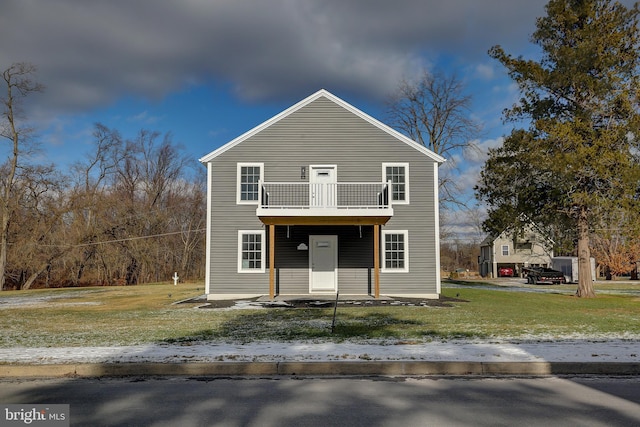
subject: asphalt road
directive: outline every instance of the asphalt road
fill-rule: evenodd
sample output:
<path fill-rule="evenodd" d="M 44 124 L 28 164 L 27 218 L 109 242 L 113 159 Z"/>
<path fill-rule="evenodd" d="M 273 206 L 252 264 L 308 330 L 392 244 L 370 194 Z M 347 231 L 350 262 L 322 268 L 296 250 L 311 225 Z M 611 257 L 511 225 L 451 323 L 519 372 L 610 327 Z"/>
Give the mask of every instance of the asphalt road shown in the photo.
<path fill-rule="evenodd" d="M 177 377 L 149 378 L 124 378 L 31 380 L 0 380 L 0 403 L 70 404 L 71 426 L 368 426 L 495 426 L 506 425 L 549 426 L 640 426 L 640 377 L 514 378 L 383 378 L 302 378 L 282 377 L 255 379 L 251 378 Z"/>

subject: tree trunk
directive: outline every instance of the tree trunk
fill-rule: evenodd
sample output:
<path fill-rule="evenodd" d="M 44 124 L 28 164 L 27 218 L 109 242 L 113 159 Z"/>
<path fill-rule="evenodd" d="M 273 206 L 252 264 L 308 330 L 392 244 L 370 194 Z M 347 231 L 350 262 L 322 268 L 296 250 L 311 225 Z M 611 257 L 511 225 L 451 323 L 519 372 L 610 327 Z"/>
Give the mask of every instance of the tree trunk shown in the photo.
<path fill-rule="evenodd" d="M 578 235 L 578 240 L 577 244 L 578 248 L 578 288 L 576 294 L 579 297 L 584 297 L 588 298 L 595 297 L 595 293 L 591 273 L 589 239 L 589 224 L 586 206 L 581 206 L 579 211 L 577 223 Z"/>
<path fill-rule="evenodd" d="M 4 225 L 0 226 L 2 230 L 0 233 L 0 290 L 5 290 L 5 275 L 7 263 L 7 256 L 8 244 L 7 233 L 4 231 L 5 229 Z"/>
<path fill-rule="evenodd" d="M 1 217 L 0 226 L 0 290 L 4 289 L 7 264 L 7 260 L 9 233 L 9 225 L 12 212 L 11 209 L 11 197 L 18 165 L 19 145 L 19 135 L 17 131 L 13 114 L 13 101 L 11 89 L 11 84 L 7 80 L 7 101 L 5 102 L 7 109 L 6 117 L 9 125 L 13 146 L 13 151 L 9 163 L 10 167 L 8 175 L 4 181 L 4 187 L 2 190 L 2 204 L 0 213 Z"/>
<path fill-rule="evenodd" d="M 46 263 L 40 267 L 40 269 L 33 273 L 27 280 L 22 287 L 23 290 L 27 290 L 31 288 L 38 276 L 44 272 L 50 267 L 50 263 Z"/>
<path fill-rule="evenodd" d="M 131 258 L 130 262 L 126 269 L 125 284 L 128 285 L 137 285 L 139 277 L 140 270 L 140 266 L 135 258 Z"/>

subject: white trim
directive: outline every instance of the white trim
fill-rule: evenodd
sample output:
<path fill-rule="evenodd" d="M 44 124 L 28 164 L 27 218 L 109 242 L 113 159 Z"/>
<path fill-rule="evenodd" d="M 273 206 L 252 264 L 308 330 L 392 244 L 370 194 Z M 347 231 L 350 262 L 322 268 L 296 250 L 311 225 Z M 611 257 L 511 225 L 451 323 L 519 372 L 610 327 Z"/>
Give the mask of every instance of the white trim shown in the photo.
<path fill-rule="evenodd" d="M 238 237 L 237 256 L 238 260 L 237 269 L 238 273 L 264 273 L 266 270 L 265 266 L 266 240 L 266 234 L 265 230 L 238 230 Z M 242 267 L 242 235 L 250 235 L 252 234 L 261 236 L 261 252 L 260 256 L 261 268 L 259 269 L 246 269 Z"/>
<path fill-rule="evenodd" d="M 382 182 L 389 182 L 390 180 L 386 174 L 386 167 L 403 167 L 405 172 L 405 200 L 393 200 L 393 183 L 391 183 L 391 188 L 389 189 L 390 199 L 390 203 L 394 205 L 399 204 L 410 204 L 410 196 L 409 173 L 409 162 L 392 162 L 388 163 L 382 163 Z"/>
<path fill-rule="evenodd" d="M 337 104 L 385 132 L 395 138 L 408 145 L 417 151 L 427 156 L 436 162 L 443 163 L 446 159 L 423 146 L 351 105 L 324 89 L 322 89 L 313 94 L 245 133 L 226 144 L 199 159 L 203 163 L 210 162 L 215 158 L 247 139 L 251 137 L 298 110 L 321 97 L 324 97 Z"/>
<path fill-rule="evenodd" d="M 233 294 L 221 293 L 207 294 L 207 300 L 211 301 L 220 300 L 231 300 L 253 298 L 265 296 L 265 293 L 237 293 Z M 392 293 L 383 295 L 381 296 L 392 297 L 416 298 L 439 299 L 439 294 L 433 294 L 429 293 L 425 294 L 420 293 L 418 294 L 412 294 Z M 362 296 L 362 293 L 345 293 L 340 296 Z M 292 294 L 279 294 L 278 298 L 289 296 L 301 296 L 297 293 Z M 315 293 L 314 295 L 327 295 L 325 294 L 321 294 Z"/>
<path fill-rule="evenodd" d="M 331 169 L 331 168 L 335 170 L 336 172 L 336 181 L 337 179 L 337 165 L 335 164 L 313 164 L 309 165 L 309 170 L 316 169 L 322 169 L 324 168 Z M 309 177 L 310 179 L 310 175 L 309 173 Z"/>
<path fill-rule="evenodd" d="M 409 230 L 383 230 L 381 234 L 381 253 L 382 257 L 381 268 L 381 272 L 388 273 L 409 273 Z M 386 235 L 396 235 L 400 234 L 404 235 L 404 268 L 386 268 Z"/>
<path fill-rule="evenodd" d="M 439 209 L 439 164 L 434 163 L 433 168 L 433 180 L 434 186 L 433 190 L 434 210 L 434 221 L 435 249 L 434 247 L 435 255 L 436 281 L 436 291 L 438 295 L 441 294 L 441 264 L 440 241 L 440 232 Z"/>
<path fill-rule="evenodd" d="M 206 243 L 205 248 L 205 294 L 209 294 L 211 289 L 210 284 L 211 276 L 210 272 L 211 268 L 211 248 L 212 238 L 211 234 L 212 230 L 212 184 L 213 168 L 212 163 L 207 163 L 207 197 L 206 228 L 206 235 L 205 239 Z"/>
<path fill-rule="evenodd" d="M 256 162 L 241 162 L 237 163 L 236 186 L 236 203 L 239 205 L 259 205 L 259 197 L 255 200 L 241 200 L 241 173 L 242 167 L 260 167 L 260 177 L 259 182 L 264 182 L 264 163 Z M 260 190 L 260 186 L 258 182 L 258 193 Z"/>
<path fill-rule="evenodd" d="M 318 199 L 314 199 L 314 192 L 319 188 L 313 184 L 318 184 L 315 172 L 321 170 L 332 170 L 333 172 L 331 176 L 332 180 L 329 184 L 337 184 L 338 180 L 337 171 L 337 165 L 321 164 L 323 165 L 309 165 L 309 175 L 308 179 L 309 189 L 309 201 L 311 209 L 323 209 L 335 207 L 337 203 L 337 187 L 334 185 L 328 186 L 324 182 L 320 188 L 322 194 L 318 196 L 320 203 L 318 203 Z"/>

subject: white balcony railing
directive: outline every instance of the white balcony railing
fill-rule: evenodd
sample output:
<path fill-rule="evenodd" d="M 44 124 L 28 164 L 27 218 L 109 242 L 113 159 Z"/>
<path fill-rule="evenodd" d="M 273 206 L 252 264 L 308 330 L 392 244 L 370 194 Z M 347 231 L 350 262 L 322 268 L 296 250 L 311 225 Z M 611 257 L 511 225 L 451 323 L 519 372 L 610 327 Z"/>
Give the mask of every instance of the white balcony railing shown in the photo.
<path fill-rule="evenodd" d="M 309 183 L 259 182 L 259 198 L 258 215 L 295 215 L 295 211 L 311 211 L 300 215 L 318 214 L 323 215 L 348 215 L 367 214 L 363 211 L 370 211 L 368 215 L 392 215 L 391 202 L 391 182 L 365 183 Z"/>

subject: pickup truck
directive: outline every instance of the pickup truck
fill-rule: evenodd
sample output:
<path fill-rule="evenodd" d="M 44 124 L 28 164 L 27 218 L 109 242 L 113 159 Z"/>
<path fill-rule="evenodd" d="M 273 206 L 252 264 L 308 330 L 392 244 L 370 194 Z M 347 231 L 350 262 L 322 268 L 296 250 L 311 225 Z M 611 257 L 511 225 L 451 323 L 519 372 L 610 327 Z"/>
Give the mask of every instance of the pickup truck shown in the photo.
<path fill-rule="evenodd" d="M 526 275 L 527 279 L 527 283 L 532 284 L 558 284 L 565 283 L 565 278 L 563 272 L 549 268 L 543 267 L 531 267 L 529 268 L 524 268 L 523 270 Z"/>

